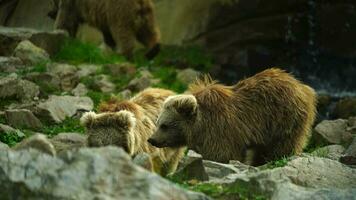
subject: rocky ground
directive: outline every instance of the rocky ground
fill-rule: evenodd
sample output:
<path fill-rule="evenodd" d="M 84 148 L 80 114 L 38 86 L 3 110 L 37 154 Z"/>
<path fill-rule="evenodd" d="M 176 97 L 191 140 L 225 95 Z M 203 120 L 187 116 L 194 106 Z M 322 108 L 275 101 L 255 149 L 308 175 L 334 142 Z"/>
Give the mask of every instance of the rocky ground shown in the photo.
<path fill-rule="evenodd" d="M 356 98 L 346 98 L 339 100 L 327 95 L 319 95 L 319 118 L 309 145 L 303 155 L 283 158 L 257 168 L 234 161 L 224 164 L 203 160 L 200 155 L 190 151 L 182 161 L 176 174 L 163 178 L 148 172 L 132 163 L 129 158 L 122 150 L 111 147 L 96 149 L 83 148 L 77 151 L 41 153 L 33 149 L 20 151 L 15 151 L 11 149 L 24 139 L 39 133 L 46 135 L 51 140 L 61 138 L 72 143 L 80 143 L 85 136 L 83 127 L 79 126 L 79 117 L 86 111 L 95 110 L 100 101 L 107 99 L 112 95 L 125 99 L 146 88 L 152 86 L 167 88 L 182 93 L 189 83 L 213 66 L 211 59 L 199 49 L 194 47 L 164 47 L 163 52 L 153 61 L 145 61 L 139 50 L 133 63 L 126 62 L 124 58 L 87 44 L 67 38 L 64 32 L 42 32 L 26 29 L 0 28 L 0 185 L 3 189 L 1 199 L 163 199 L 252 199 L 356 199 L 356 117 Z M 343 119 L 325 120 L 331 117 Z"/>

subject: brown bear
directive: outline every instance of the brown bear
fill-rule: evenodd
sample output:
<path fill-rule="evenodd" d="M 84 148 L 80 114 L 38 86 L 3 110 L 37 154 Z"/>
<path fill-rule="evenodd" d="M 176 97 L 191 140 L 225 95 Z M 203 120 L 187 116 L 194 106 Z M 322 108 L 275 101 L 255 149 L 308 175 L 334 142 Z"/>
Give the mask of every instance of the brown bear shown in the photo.
<path fill-rule="evenodd" d="M 156 147 L 176 147 L 185 146 L 201 154 L 206 159 L 225 163 L 231 160 L 238 160 L 248 164 L 259 165 L 280 157 L 301 153 L 307 141 L 316 113 L 316 94 L 314 90 L 280 69 L 272 68 L 259 73 L 232 86 L 226 86 L 215 82 L 208 78 L 199 81 L 189 86 L 188 94 L 172 96 L 165 101 L 163 110 L 158 119 L 157 124 L 158 130 L 148 141 Z"/>
<path fill-rule="evenodd" d="M 132 59 L 136 39 L 150 50 L 146 55 L 147 59 L 151 59 L 160 51 L 160 32 L 154 16 L 154 6 L 151 0 L 68 0 L 53 0 L 54 10 L 58 9 L 58 12 L 52 11 L 48 14 L 51 16 L 56 16 L 55 23 L 55 28 L 67 30 L 72 37 L 75 37 L 78 27 L 82 23 L 87 23 L 92 26 L 97 28 L 102 31 L 106 43 L 113 48 L 117 48 L 119 44 L 121 49 L 121 53 L 129 59 Z"/>
<path fill-rule="evenodd" d="M 110 145 L 115 145 L 121 147 L 133 157 L 141 153 L 147 153 L 152 157 L 154 171 L 164 176 L 175 171 L 179 161 L 182 157 L 184 153 L 184 148 L 166 148 L 160 149 L 150 145 L 147 141 L 149 137 L 153 134 L 156 128 L 155 123 L 165 100 L 168 97 L 175 94 L 171 91 L 162 89 L 149 88 L 139 93 L 129 100 L 121 101 L 115 99 L 102 103 L 99 107 L 99 111 L 102 113 L 97 114 L 93 112 L 86 113 L 81 119 L 82 124 L 86 127 L 88 138 L 88 146 L 95 147 Z"/>

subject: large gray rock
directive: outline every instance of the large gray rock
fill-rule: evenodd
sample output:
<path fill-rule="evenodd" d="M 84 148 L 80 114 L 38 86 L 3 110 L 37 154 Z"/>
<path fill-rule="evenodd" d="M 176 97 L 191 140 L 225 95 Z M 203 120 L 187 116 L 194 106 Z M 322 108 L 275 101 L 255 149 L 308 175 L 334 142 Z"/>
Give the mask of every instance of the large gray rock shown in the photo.
<path fill-rule="evenodd" d="M 36 109 L 35 113 L 39 118 L 50 122 L 54 122 L 59 123 L 61 122 L 68 117 L 72 117 L 73 116 L 79 111 L 90 111 L 94 108 L 94 104 L 92 100 L 88 97 L 61 96 L 56 96 L 54 95 L 49 97 L 49 99 L 44 102 L 39 103 Z"/>
<path fill-rule="evenodd" d="M 205 170 L 204 166 L 203 165 L 203 160 L 201 155 L 196 153 L 195 152 L 190 150 L 187 155 L 181 161 L 177 170 L 174 175 L 183 181 L 192 180 L 205 181 L 209 180 L 209 177 Z"/>
<path fill-rule="evenodd" d="M 75 96 L 84 96 L 88 93 L 88 89 L 87 88 L 84 84 L 80 83 L 70 92 Z"/>
<path fill-rule="evenodd" d="M 356 137 L 354 137 L 353 141 L 350 146 L 349 146 L 345 152 L 345 153 L 340 159 L 341 162 L 348 165 L 356 165 Z"/>
<path fill-rule="evenodd" d="M 58 30 L 52 31 L 41 31 L 33 29 L 23 28 L 17 28 L 1 27 L 0 25 L 0 47 L 1 45 L 0 54 L 2 56 L 11 56 L 14 50 L 19 43 L 24 40 L 29 40 L 35 45 L 44 50 L 52 56 L 58 52 L 64 41 L 67 37 L 67 33 Z"/>
<path fill-rule="evenodd" d="M 77 69 L 75 66 L 67 64 L 58 63 L 54 63 L 47 66 L 48 70 L 48 72 L 54 74 L 60 78 L 61 84 L 61 89 L 65 91 L 69 91 L 73 89 L 79 82 L 79 78 L 77 74 Z"/>
<path fill-rule="evenodd" d="M 34 45 L 34 44 L 27 40 L 24 40 L 18 44 L 14 51 L 14 56 L 20 58 L 24 63 L 31 64 L 36 64 L 41 62 L 45 62 L 49 61 L 49 57 L 48 53 L 44 50 Z"/>
<path fill-rule="evenodd" d="M 2 72 L 11 73 L 15 72 L 20 69 L 24 69 L 25 67 L 21 59 L 16 57 L 4 57 L 0 56 L 0 71 Z"/>
<path fill-rule="evenodd" d="M 31 149 L 35 149 L 43 153 L 45 153 L 49 155 L 54 156 L 56 155 L 56 151 L 53 145 L 45 135 L 41 134 L 38 133 L 38 134 L 33 135 L 28 138 L 24 139 L 24 140 L 17 144 L 13 147 L 13 150 L 20 151 Z"/>
<path fill-rule="evenodd" d="M 30 81 L 35 83 L 41 86 L 40 89 L 42 91 L 45 93 L 49 91 L 57 91 L 61 89 L 61 82 L 60 78 L 56 75 L 51 73 L 43 72 L 33 72 L 25 75 L 23 78 Z"/>
<path fill-rule="evenodd" d="M 9 151 L 0 151 L 0 186 L 3 192 L 2 197 L 3 200 L 11 199 L 15 196 L 19 199 L 108 199 L 128 199 L 132 200 L 153 199 L 196 200 L 204 200 L 209 198 L 201 194 L 190 192 L 180 188 L 155 174 L 150 173 L 135 165 L 131 162 L 131 158 L 122 150 L 114 147 L 107 147 L 98 149 L 81 149 L 77 151 L 70 151 L 58 157 L 52 157 L 34 150 L 29 150 L 17 152 Z"/>
<path fill-rule="evenodd" d="M 25 101 L 30 100 L 32 100 L 39 95 L 39 87 L 35 84 L 29 81 L 20 79 L 15 76 L 9 76 L 4 78 L 0 78 L 0 98 L 17 99 Z"/>
<path fill-rule="evenodd" d="M 356 169 L 351 168 L 336 161 L 324 158 L 312 157 L 298 157 L 293 160 L 283 167 L 273 169 L 269 169 L 256 172 L 255 171 L 230 175 L 228 180 L 224 183 L 235 188 L 245 189 L 264 196 L 270 199 L 284 200 L 311 199 L 354 199 L 356 192 Z"/>
<path fill-rule="evenodd" d="M 116 87 L 111 81 L 110 82 L 109 76 L 101 74 L 101 75 L 96 76 L 94 79 L 94 87 L 101 91 L 101 92 L 106 93 L 110 93 L 114 91 Z"/>
<path fill-rule="evenodd" d="M 41 122 L 30 110 L 22 109 L 16 109 L 14 110 L 7 110 L 5 113 L 7 123 L 14 127 L 19 128 L 24 128 L 37 129 L 42 127 L 43 126 Z"/>
<path fill-rule="evenodd" d="M 4 150 L 8 150 L 9 148 L 9 146 L 8 145 L 1 142 L 0 143 L 0 151 Z"/>
<path fill-rule="evenodd" d="M 101 70 L 102 66 L 98 65 L 88 64 L 80 64 L 82 65 L 78 65 L 78 69 L 79 69 L 77 72 L 77 76 L 80 78 L 84 78 L 89 76 L 94 75 L 99 71 Z"/>
<path fill-rule="evenodd" d="M 315 135 L 319 141 L 326 141 L 327 143 L 334 144 L 340 144 L 344 142 L 347 142 L 350 138 L 350 133 L 346 131 L 348 124 L 348 120 L 339 119 L 337 120 L 325 120 L 318 124 L 315 128 Z"/>
<path fill-rule="evenodd" d="M 82 134 L 76 133 L 61 133 L 57 135 L 50 139 L 50 141 L 54 146 L 55 149 L 57 153 L 61 153 L 68 150 L 76 149 L 84 147 L 88 146 L 87 145 L 87 136 Z"/>

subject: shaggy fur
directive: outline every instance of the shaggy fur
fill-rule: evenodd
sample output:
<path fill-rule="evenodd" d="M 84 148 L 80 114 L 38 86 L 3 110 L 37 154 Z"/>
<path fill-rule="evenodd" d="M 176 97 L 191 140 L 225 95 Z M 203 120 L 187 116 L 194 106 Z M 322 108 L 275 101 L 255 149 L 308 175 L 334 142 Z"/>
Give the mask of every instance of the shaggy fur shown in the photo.
<path fill-rule="evenodd" d="M 140 153 L 147 153 L 152 157 L 154 171 L 162 175 L 165 175 L 175 171 L 179 161 L 183 155 L 184 151 L 184 148 L 169 148 L 159 149 L 150 145 L 147 141 L 149 137 L 153 134 L 156 128 L 155 123 L 164 101 L 167 97 L 175 94 L 169 90 L 149 88 L 139 93 L 130 100 L 121 102 L 117 100 L 113 99 L 100 105 L 99 108 L 100 114 L 96 114 L 92 112 L 84 115 L 81 120 L 83 125 L 87 128 L 89 146 L 98 146 L 115 145 L 123 148 L 133 157 Z"/>
<path fill-rule="evenodd" d="M 303 84 L 287 73 L 279 69 L 272 68 L 264 71 L 254 76 L 241 81 L 234 86 L 224 86 L 206 78 L 190 86 L 188 94 L 173 96 L 167 99 L 158 120 L 158 131 L 148 140 L 157 147 L 176 147 L 185 145 L 199 153 L 206 159 L 227 163 L 230 160 L 237 160 L 256 165 L 260 165 L 276 158 L 301 153 L 307 141 L 316 113 L 316 95 L 313 89 Z"/>
<path fill-rule="evenodd" d="M 121 51 L 127 58 L 131 59 L 135 45 L 135 41 L 137 40 L 151 50 L 145 55 L 151 60 L 159 51 L 160 31 L 155 21 L 154 14 L 154 6 L 151 0 L 53 0 L 54 10 L 58 7 L 58 12 L 56 16 L 55 28 L 67 30 L 72 37 L 75 37 L 79 24 L 83 23 L 87 23 L 92 26 L 97 28 L 103 32 L 105 41 L 109 46 L 114 47 L 120 45 Z M 49 15 L 54 16 L 55 11 L 51 11 Z"/>

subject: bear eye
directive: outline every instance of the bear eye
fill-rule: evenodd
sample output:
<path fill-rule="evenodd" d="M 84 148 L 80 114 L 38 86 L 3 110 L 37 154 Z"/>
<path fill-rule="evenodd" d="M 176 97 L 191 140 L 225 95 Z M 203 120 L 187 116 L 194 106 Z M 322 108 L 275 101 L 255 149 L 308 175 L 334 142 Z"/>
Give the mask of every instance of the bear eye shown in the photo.
<path fill-rule="evenodd" d="M 162 124 L 161 126 L 160 124 L 160 128 L 164 130 L 166 130 L 170 127 L 166 124 Z"/>

